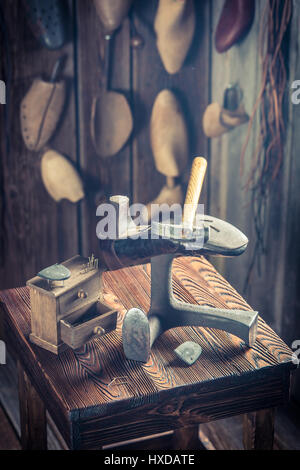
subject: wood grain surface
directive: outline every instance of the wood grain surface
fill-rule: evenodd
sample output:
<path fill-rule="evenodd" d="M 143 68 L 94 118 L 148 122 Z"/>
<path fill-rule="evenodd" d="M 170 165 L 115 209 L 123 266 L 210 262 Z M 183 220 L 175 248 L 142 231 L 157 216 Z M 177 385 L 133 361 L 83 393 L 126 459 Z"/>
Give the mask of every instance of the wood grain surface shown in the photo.
<path fill-rule="evenodd" d="M 258 337 L 253 349 L 247 348 L 243 341 L 225 332 L 197 327 L 177 328 L 166 333 L 155 342 L 149 361 L 145 364 L 126 360 L 122 349 L 121 326 L 126 309 L 136 306 L 148 311 L 150 300 L 149 266 L 144 267 L 138 266 L 105 274 L 105 302 L 119 311 L 117 329 L 101 339 L 96 339 L 76 351 L 67 350 L 58 357 L 28 342 L 30 330 L 30 302 L 27 287 L 1 292 L 1 299 L 5 310 L 6 340 L 14 346 L 25 370 L 43 399 L 47 408 L 66 441 L 71 447 L 93 448 L 119 441 L 167 431 L 215 419 L 277 406 L 288 399 L 290 370 L 294 367 L 291 361 L 291 351 L 263 320 L 259 318 Z M 173 280 L 174 291 L 177 299 L 218 307 L 248 309 L 249 307 L 239 294 L 219 275 L 208 261 L 203 258 L 182 258 L 174 261 Z M 175 354 L 174 349 L 185 340 L 191 340 L 200 344 L 204 351 L 194 366 L 186 367 Z"/>

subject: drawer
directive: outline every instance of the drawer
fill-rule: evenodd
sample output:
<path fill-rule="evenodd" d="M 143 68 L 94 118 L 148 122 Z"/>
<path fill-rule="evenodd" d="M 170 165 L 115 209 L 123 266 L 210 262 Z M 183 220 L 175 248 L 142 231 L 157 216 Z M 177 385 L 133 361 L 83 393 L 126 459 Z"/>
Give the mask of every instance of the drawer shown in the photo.
<path fill-rule="evenodd" d="M 100 276 L 98 272 L 94 276 L 84 282 L 76 285 L 71 289 L 62 294 L 59 298 L 59 319 L 65 318 L 66 314 L 73 312 L 81 307 L 86 307 L 92 303 L 90 302 L 96 302 L 100 295 Z"/>
<path fill-rule="evenodd" d="M 116 328 L 117 316 L 118 312 L 116 310 L 112 310 L 106 305 L 98 301 L 94 301 L 76 310 L 62 320 L 60 320 L 60 335 L 62 341 L 73 349 L 76 349 L 94 338 L 103 336 Z"/>

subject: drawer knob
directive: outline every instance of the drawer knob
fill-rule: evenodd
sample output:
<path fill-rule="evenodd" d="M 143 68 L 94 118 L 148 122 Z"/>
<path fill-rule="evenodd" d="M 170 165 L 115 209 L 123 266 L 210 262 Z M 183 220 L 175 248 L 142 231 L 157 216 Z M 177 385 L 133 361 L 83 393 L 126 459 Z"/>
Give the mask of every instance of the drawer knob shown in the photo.
<path fill-rule="evenodd" d="M 81 299 L 88 297 L 88 293 L 84 291 L 82 290 L 84 289 L 80 289 L 77 294 L 78 298 L 82 298 Z"/>
<path fill-rule="evenodd" d="M 93 330 L 94 335 L 99 336 L 101 336 L 105 334 L 105 329 L 100 326 L 96 326 Z"/>

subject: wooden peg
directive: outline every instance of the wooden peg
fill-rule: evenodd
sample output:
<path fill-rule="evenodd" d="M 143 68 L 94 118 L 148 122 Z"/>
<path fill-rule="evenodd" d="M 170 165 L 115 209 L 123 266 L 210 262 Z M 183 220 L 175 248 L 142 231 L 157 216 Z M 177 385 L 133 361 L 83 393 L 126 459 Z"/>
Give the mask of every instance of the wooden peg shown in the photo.
<path fill-rule="evenodd" d="M 197 208 L 207 167 L 207 162 L 205 158 L 201 157 L 196 157 L 193 162 L 184 205 L 183 224 L 187 229 L 192 230 L 193 228 L 193 223 Z"/>

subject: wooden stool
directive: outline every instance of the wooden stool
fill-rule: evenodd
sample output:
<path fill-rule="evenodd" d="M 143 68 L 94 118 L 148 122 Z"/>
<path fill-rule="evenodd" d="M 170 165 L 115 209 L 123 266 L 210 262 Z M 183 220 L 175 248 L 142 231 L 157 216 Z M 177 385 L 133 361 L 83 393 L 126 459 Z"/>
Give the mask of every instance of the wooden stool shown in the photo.
<path fill-rule="evenodd" d="M 25 449 L 46 449 L 46 409 L 70 449 L 98 449 L 104 446 L 173 430 L 173 448 L 177 450 L 194 450 L 202 447 L 198 438 L 198 424 L 244 413 L 244 445 L 246 449 L 271 449 L 273 444 L 274 426 L 274 408 L 288 401 L 290 372 L 295 366 L 292 362 L 292 352 L 260 317 L 257 341 L 252 349 L 247 348 L 243 341 L 222 331 L 197 327 L 176 328 L 167 332 L 158 339 L 153 348 L 150 360 L 145 364 L 126 360 L 123 352 L 121 332 L 122 320 L 127 309 L 137 307 L 148 310 L 150 296 L 149 267 L 137 266 L 105 274 L 105 300 L 111 307 L 119 310 L 117 329 L 101 339 L 96 339 L 76 351 L 69 349 L 57 356 L 31 343 L 29 339 L 30 327 L 30 305 L 28 288 L 24 287 L 1 292 L 1 309 L 4 320 L 7 346 L 13 348 L 19 362 L 19 391 L 21 416 L 22 444 Z M 245 309 L 250 308 L 239 294 L 220 276 L 205 258 L 182 258 L 174 261 L 173 278 L 174 290 L 179 300 L 192 299 L 196 302 L 222 308 Z M 201 344 L 203 351 L 198 361 L 192 366 L 185 365 L 174 353 L 174 349 L 181 343 L 188 340 Z"/>

